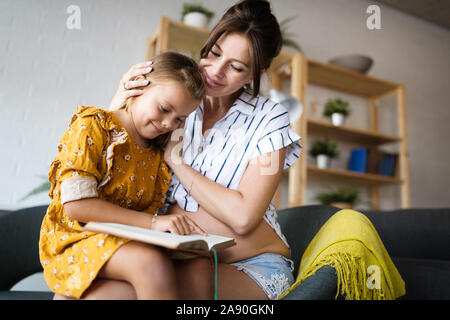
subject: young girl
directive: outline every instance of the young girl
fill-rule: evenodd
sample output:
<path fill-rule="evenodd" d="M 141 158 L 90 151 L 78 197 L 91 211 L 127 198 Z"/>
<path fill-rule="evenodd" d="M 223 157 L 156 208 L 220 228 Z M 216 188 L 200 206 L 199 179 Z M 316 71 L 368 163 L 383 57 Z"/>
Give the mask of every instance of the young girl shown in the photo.
<path fill-rule="evenodd" d="M 183 126 L 185 118 L 199 105 L 205 91 L 202 73 L 195 62 L 180 54 L 167 52 L 156 57 L 153 61 L 153 71 L 145 77 L 149 84 L 143 88 L 144 93 L 136 98 L 130 98 L 125 107 L 112 112 L 92 107 L 79 106 L 58 146 L 58 155 L 50 166 L 49 179 L 52 185 L 49 195 L 53 200 L 48 209 L 41 228 L 39 248 L 40 260 L 44 270 L 44 276 L 55 297 L 93 298 L 120 298 L 122 293 L 129 298 L 129 292 L 123 292 L 128 288 L 132 288 L 137 299 L 177 299 L 177 281 L 173 266 L 162 250 L 156 247 L 104 234 L 81 231 L 82 224 L 91 221 L 120 223 L 180 234 L 188 234 L 192 231 L 204 233 L 192 220 L 181 214 L 156 217 L 157 210 L 164 205 L 164 196 L 168 188 L 171 177 L 164 161 L 162 150 L 172 131 Z"/>

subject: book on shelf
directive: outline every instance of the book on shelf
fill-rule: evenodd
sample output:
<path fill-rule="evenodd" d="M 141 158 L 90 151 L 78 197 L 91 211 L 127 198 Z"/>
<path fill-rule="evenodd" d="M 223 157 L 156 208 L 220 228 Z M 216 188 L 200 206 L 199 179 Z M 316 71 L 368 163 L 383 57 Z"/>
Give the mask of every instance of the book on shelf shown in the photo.
<path fill-rule="evenodd" d="M 383 162 L 381 166 L 381 174 L 385 176 L 395 177 L 396 173 L 397 159 L 398 155 L 397 154 L 389 153 L 385 153 L 383 157 Z"/>
<path fill-rule="evenodd" d="M 189 252 L 201 255 L 206 255 L 214 248 L 216 251 L 235 245 L 235 239 L 211 234 L 204 236 L 199 234 L 179 235 L 166 232 L 157 231 L 138 227 L 115 223 L 95 222 L 88 222 L 83 226 L 82 230 L 108 234 L 128 239 L 147 243 L 163 247 L 174 250 Z"/>
<path fill-rule="evenodd" d="M 351 171 L 363 173 L 366 172 L 367 162 L 367 149 L 365 148 L 359 148 L 357 149 L 353 149 L 351 152 L 349 164 L 348 169 Z"/>
<path fill-rule="evenodd" d="M 369 149 L 368 158 L 367 172 L 370 173 L 377 174 L 390 177 L 395 177 L 397 173 L 398 159 L 398 154 L 394 153 L 385 152 L 380 150 L 374 149 Z"/>

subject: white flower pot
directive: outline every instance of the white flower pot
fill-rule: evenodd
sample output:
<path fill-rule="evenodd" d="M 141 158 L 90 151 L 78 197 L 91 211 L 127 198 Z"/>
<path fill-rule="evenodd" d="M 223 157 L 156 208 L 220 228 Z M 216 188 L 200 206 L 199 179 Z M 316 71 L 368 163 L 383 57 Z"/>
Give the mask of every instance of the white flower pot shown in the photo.
<path fill-rule="evenodd" d="M 318 167 L 322 169 L 327 168 L 329 167 L 330 160 L 330 157 L 327 155 L 321 154 L 316 157 L 317 168 Z"/>
<path fill-rule="evenodd" d="M 336 126 L 340 126 L 344 124 L 345 116 L 343 114 L 339 113 L 333 113 L 331 116 L 331 120 L 333 125 Z"/>
<path fill-rule="evenodd" d="M 190 12 L 184 16 L 183 22 L 188 25 L 189 25 L 201 28 L 207 28 L 209 20 L 208 17 L 201 13 L 197 12 Z"/>

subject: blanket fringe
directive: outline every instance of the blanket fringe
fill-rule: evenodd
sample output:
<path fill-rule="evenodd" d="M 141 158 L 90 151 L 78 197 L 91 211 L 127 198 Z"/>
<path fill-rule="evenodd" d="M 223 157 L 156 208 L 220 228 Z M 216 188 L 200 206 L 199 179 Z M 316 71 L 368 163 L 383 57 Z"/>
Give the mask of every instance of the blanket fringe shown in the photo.
<path fill-rule="evenodd" d="M 326 265 L 333 267 L 336 271 L 338 279 L 337 288 L 335 299 L 339 296 L 339 292 L 347 300 L 385 300 L 394 299 L 390 296 L 384 276 L 380 275 L 380 288 L 373 288 L 371 289 L 367 283 L 367 267 L 364 260 L 347 253 L 335 253 L 327 256 L 319 262 L 315 264 L 303 274 L 302 279 L 300 283 L 310 276 L 314 275 L 317 270 Z"/>

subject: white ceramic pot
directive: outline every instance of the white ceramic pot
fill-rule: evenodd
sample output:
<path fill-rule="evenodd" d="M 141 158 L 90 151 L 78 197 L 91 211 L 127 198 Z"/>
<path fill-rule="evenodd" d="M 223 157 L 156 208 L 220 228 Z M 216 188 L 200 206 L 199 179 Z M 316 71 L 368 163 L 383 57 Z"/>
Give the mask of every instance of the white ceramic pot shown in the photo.
<path fill-rule="evenodd" d="M 339 113 L 333 113 L 331 116 L 331 120 L 333 125 L 336 126 L 340 126 L 344 124 L 345 116 L 343 114 Z"/>
<path fill-rule="evenodd" d="M 184 16 L 183 22 L 188 25 L 189 25 L 201 28 L 207 28 L 208 24 L 208 17 L 201 13 L 197 12 L 190 12 Z"/>
<path fill-rule="evenodd" d="M 329 167 L 330 159 L 328 155 L 321 154 L 316 157 L 317 168 L 318 167 L 324 169 Z"/>

